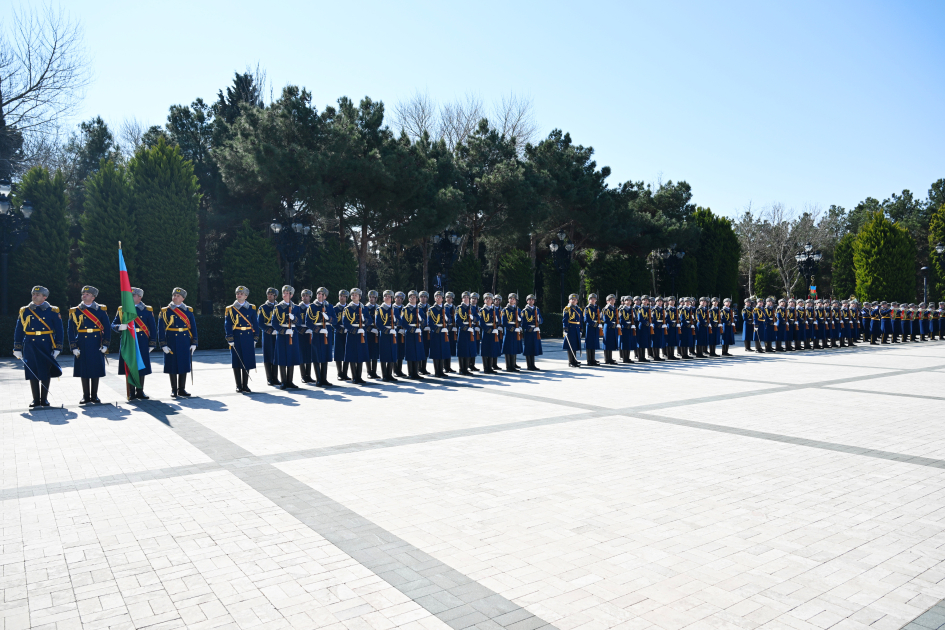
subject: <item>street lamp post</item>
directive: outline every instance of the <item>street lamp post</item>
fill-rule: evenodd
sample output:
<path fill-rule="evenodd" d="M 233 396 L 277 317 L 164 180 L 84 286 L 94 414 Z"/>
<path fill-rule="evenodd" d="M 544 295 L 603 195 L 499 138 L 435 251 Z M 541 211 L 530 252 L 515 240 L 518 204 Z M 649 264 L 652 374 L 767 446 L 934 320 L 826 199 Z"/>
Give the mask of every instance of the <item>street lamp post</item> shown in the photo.
<path fill-rule="evenodd" d="M 553 240 L 549 243 L 549 248 L 552 254 L 552 258 L 554 265 L 560 276 L 560 309 L 562 312 L 565 301 L 565 275 L 569 268 L 571 263 L 571 254 L 575 247 L 573 242 L 567 238 L 567 234 L 562 230 L 557 233 L 557 239 Z"/>
<path fill-rule="evenodd" d="M 439 285 L 434 287 L 446 293 L 452 268 L 455 262 L 459 247 L 462 241 L 462 236 L 451 231 L 447 230 L 440 234 L 433 235 L 434 250 L 438 268 L 442 273 Z"/>
<path fill-rule="evenodd" d="M 922 273 L 923 279 L 923 300 L 927 305 L 928 299 L 928 275 L 929 269 L 926 265 L 920 268 L 920 273 Z"/>
<path fill-rule="evenodd" d="M 1 183 L 0 188 L 0 283 L 2 287 L 0 291 L 0 314 L 8 315 L 8 262 L 9 254 L 15 250 L 27 237 L 30 217 L 33 211 L 33 207 L 30 201 L 24 200 L 20 208 L 20 214 L 15 213 L 10 199 L 12 188 L 9 183 Z"/>
<path fill-rule="evenodd" d="M 311 233 L 311 227 L 296 221 L 284 225 L 278 222 L 270 223 L 270 229 L 276 236 L 276 247 L 283 259 L 287 262 L 286 278 L 289 285 L 294 287 L 294 266 L 305 253 L 305 238 Z"/>
<path fill-rule="evenodd" d="M 809 242 L 804 245 L 804 249 L 795 255 L 795 259 L 798 265 L 798 268 L 804 277 L 809 295 L 814 277 L 818 269 L 819 263 L 823 254 L 819 251 L 813 251 L 813 245 Z"/>
<path fill-rule="evenodd" d="M 671 295 L 675 297 L 676 293 L 675 287 L 676 279 L 679 272 L 681 261 L 685 255 L 685 251 L 676 250 L 676 244 L 672 243 L 668 249 L 658 250 L 658 254 L 664 261 L 667 271 L 671 278 L 672 291 Z"/>

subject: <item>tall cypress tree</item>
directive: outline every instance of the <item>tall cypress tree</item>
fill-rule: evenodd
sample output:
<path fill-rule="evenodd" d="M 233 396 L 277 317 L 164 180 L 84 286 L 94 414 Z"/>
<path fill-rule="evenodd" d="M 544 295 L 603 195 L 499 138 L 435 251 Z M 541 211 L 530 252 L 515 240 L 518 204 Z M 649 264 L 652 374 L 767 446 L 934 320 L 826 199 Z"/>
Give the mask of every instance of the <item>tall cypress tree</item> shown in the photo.
<path fill-rule="evenodd" d="M 134 218 L 140 237 L 137 257 L 141 286 L 155 298 L 155 304 L 169 299 L 172 289 L 177 286 L 184 288 L 195 298 L 197 294 L 197 214 L 200 195 L 192 164 L 183 158 L 178 147 L 168 145 L 162 137 L 152 148 L 140 150 L 131 161 L 128 169 L 132 180 Z"/>
<path fill-rule="evenodd" d="M 117 251 L 119 240 L 122 245 L 131 280 L 138 284 L 137 249 L 138 237 L 132 210 L 133 190 L 125 168 L 110 160 L 102 160 L 98 169 L 85 181 L 84 210 L 81 221 L 83 226 L 80 248 L 82 252 L 81 283 L 95 285 L 100 291 L 98 301 L 116 309 L 120 302 Z"/>
<path fill-rule="evenodd" d="M 940 255 L 935 252 L 935 245 L 940 244 L 945 244 L 945 204 L 943 204 L 931 215 L 929 227 L 929 244 L 932 272 L 930 279 L 929 296 L 931 300 L 942 300 L 945 295 L 945 254 Z"/>
<path fill-rule="evenodd" d="M 914 301 L 916 296 L 916 249 L 915 244 L 908 230 L 886 218 L 882 213 L 876 212 L 869 221 L 861 227 L 854 244 L 854 262 L 856 273 L 856 294 L 860 300 L 879 300 Z"/>
<path fill-rule="evenodd" d="M 29 200 L 34 208 L 30 221 L 27 238 L 12 257 L 9 273 L 10 307 L 28 302 L 31 286 L 44 285 L 50 290 L 49 302 L 64 308 L 73 301 L 78 302 L 78 296 L 67 296 L 69 267 L 69 228 L 67 217 L 66 181 L 60 170 L 52 178 L 44 167 L 35 167 L 24 175 L 17 192 L 18 201 Z"/>
<path fill-rule="evenodd" d="M 325 286 L 329 291 L 329 300 L 334 301 L 338 291 L 343 289 L 348 290 L 356 286 L 358 279 L 358 263 L 348 242 L 341 244 L 335 235 L 325 234 L 319 239 L 314 239 L 311 243 L 311 249 L 306 258 L 306 277 L 311 279 L 313 292 L 319 286 Z"/>
<path fill-rule="evenodd" d="M 271 286 L 277 288 L 281 287 L 281 271 L 278 264 L 276 251 L 270 240 L 265 238 L 252 228 L 250 221 L 246 219 L 239 230 L 235 241 L 227 247 L 223 257 L 223 276 L 228 291 L 233 292 L 238 285 L 246 286 L 250 291 L 250 299 L 257 305 L 266 300 L 266 289 Z"/>
<path fill-rule="evenodd" d="M 842 299 L 849 297 L 856 289 L 856 273 L 854 263 L 854 244 L 857 237 L 853 232 L 848 232 L 837 242 L 834 252 L 834 259 L 832 268 L 833 278 L 834 295 Z"/>

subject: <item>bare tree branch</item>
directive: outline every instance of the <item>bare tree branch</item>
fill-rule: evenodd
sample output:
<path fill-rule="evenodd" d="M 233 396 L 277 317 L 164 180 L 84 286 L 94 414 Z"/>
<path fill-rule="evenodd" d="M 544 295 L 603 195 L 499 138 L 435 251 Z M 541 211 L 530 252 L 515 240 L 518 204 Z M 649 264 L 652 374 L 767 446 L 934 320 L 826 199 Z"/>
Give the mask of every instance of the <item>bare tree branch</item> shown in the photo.
<path fill-rule="evenodd" d="M 538 132 L 538 125 L 535 119 L 533 103 L 531 98 L 519 96 L 511 93 L 495 102 L 493 106 L 493 125 L 499 132 L 507 137 L 514 138 L 520 151 L 523 151 L 526 144 L 533 141 Z"/>
<path fill-rule="evenodd" d="M 122 146 L 128 150 L 130 154 L 134 154 L 141 145 L 145 134 L 150 126 L 146 123 L 133 116 L 123 120 L 119 127 L 118 136 Z"/>
<path fill-rule="evenodd" d="M 445 140 L 450 150 L 455 150 L 456 146 L 464 142 L 477 128 L 480 120 L 485 117 L 482 99 L 476 94 L 467 94 L 464 99 L 443 105 L 440 110 L 440 117 L 437 137 Z"/>
<path fill-rule="evenodd" d="M 411 98 L 395 105 L 392 114 L 392 128 L 407 134 L 414 142 L 426 133 L 435 138 L 439 131 L 438 113 L 436 103 L 427 92 L 418 91 Z"/>

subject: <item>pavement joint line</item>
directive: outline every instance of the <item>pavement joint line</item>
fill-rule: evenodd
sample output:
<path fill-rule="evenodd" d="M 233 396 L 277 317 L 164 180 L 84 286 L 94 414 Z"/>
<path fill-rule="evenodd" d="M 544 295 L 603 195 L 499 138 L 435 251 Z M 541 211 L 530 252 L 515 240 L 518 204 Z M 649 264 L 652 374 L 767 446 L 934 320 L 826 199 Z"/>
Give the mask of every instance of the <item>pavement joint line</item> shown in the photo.
<path fill-rule="evenodd" d="M 914 399 L 945 400 L 945 397 L 941 396 L 936 396 L 917 394 L 913 394 L 894 392 L 889 392 L 866 390 L 850 388 L 834 387 L 828 386 L 823 388 L 832 391 L 838 391 L 885 396 L 902 397 Z"/>
<path fill-rule="evenodd" d="M 901 630 L 941 630 L 945 625 L 945 600 L 941 600 L 923 613 L 907 624 L 903 626 Z"/>
<path fill-rule="evenodd" d="M 460 609 L 473 607 L 499 627 L 521 626 L 526 619 L 530 627 L 555 629 L 552 625 L 397 536 L 331 498 L 276 467 L 166 404 L 154 401 L 143 401 L 140 409 L 169 427 L 183 439 L 204 453 L 221 467 L 304 524 L 436 617 L 455 630 L 462 630 L 470 625 L 464 618 L 467 613 L 457 614 Z M 442 599 L 460 603 L 444 610 L 442 605 L 433 605 L 428 597 L 415 597 L 410 593 L 422 588 L 425 595 L 444 594 Z M 518 613 L 514 622 L 503 622 L 502 617 L 512 612 Z M 424 575 L 435 576 L 439 583 L 427 579 Z M 405 580 L 405 574 L 417 579 Z M 464 585 L 458 587 L 439 584 Z"/>

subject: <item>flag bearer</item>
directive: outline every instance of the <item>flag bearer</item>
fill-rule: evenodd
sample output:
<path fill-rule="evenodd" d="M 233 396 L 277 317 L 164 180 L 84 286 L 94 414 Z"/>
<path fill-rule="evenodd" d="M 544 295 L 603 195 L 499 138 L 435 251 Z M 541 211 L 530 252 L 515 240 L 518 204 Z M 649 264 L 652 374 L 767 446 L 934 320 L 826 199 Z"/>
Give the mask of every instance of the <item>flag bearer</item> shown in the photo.
<path fill-rule="evenodd" d="M 136 311 L 136 317 L 134 324 L 136 339 L 144 366 L 137 369 L 141 388 L 135 387 L 130 398 L 146 400 L 150 398 L 144 392 L 145 376 L 152 373 L 150 354 L 157 346 L 157 328 L 152 307 L 143 303 L 143 290 L 132 286 L 131 291 Z M 122 324 L 122 307 L 119 305 L 116 316 L 111 325 L 113 331 L 119 334 L 128 328 L 128 324 Z M 119 361 L 118 375 L 125 375 L 125 361 Z M 125 342 L 122 337 L 121 342 Z"/>

